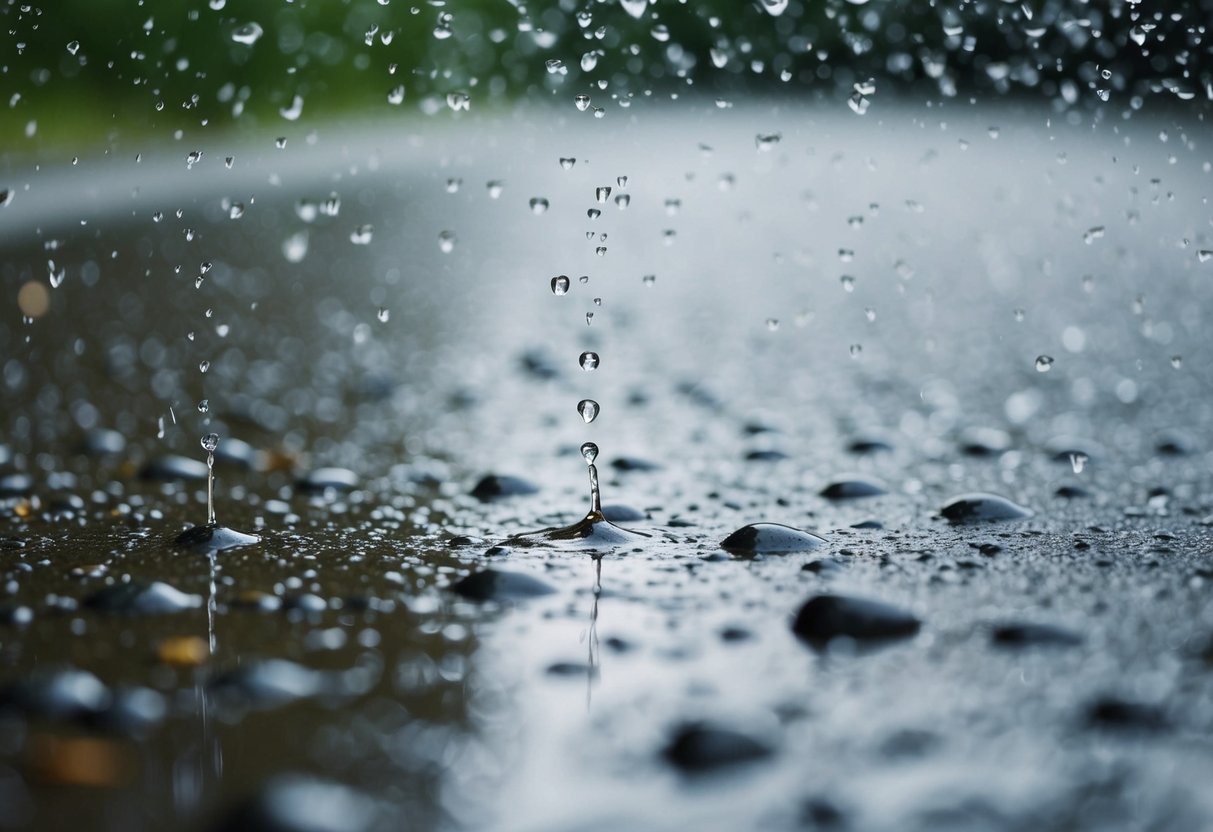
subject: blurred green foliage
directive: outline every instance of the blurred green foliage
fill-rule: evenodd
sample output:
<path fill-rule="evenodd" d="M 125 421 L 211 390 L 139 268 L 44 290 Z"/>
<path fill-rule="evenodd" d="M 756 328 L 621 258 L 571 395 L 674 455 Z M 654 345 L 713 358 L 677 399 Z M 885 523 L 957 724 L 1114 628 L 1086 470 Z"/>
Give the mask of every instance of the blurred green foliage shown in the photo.
<path fill-rule="evenodd" d="M 667 0 L 626 8 L 620 0 L 538 0 L 530 4 L 500 0 L 126 0 L 0 0 L 5 42 L 0 57 L 0 82 L 9 111 L 0 135 L 6 147 L 20 141 L 31 119 L 42 137 L 72 133 L 83 123 L 141 131 L 203 123 L 257 125 L 283 118 L 299 96 L 305 115 L 441 108 L 448 93 L 465 93 L 477 103 L 587 94 L 598 107 L 652 94 L 729 94 L 822 91 L 852 96 L 855 83 L 874 77 L 879 86 L 921 85 L 932 94 L 1002 94 L 1018 89 L 1039 91 L 1063 106 L 1160 94 L 1208 100 L 1213 83 L 1207 31 L 1213 0 L 1198 0 L 1165 9 L 1122 2 L 1094 4 L 1070 0 L 948 2 L 823 0 Z M 263 33 L 254 43 L 240 43 L 242 28 L 255 23 Z"/>

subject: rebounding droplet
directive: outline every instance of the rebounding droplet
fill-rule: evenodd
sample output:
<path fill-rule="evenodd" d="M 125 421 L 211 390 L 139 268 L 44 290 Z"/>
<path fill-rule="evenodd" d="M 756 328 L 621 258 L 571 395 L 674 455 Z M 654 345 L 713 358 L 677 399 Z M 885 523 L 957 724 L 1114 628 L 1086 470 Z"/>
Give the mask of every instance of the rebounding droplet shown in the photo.
<path fill-rule="evenodd" d="M 586 442 L 581 445 L 580 452 L 588 465 L 594 465 L 599 452 L 598 446 L 592 442 Z"/>
<path fill-rule="evenodd" d="M 599 405 L 595 400 L 583 399 L 577 404 L 577 410 L 586 424 L 590 423 L 595 420 L 599 412 Z"/>
<path fill-rule="evenodd" d="M 586 351 L 581 354 L 579 358 L 579 364 L 582 369 L 587 372 L 593 371 L 597 369 L 600 363 L 599 356 L 596 352 Z"/>
<path fill-rule="evenodd" d="M 212 433 L 208 433 L 201 438 L 201 447 L 209 453 L 207 454 L 213 453 L 217 448 L 220 441 L 218 434 Z"/>

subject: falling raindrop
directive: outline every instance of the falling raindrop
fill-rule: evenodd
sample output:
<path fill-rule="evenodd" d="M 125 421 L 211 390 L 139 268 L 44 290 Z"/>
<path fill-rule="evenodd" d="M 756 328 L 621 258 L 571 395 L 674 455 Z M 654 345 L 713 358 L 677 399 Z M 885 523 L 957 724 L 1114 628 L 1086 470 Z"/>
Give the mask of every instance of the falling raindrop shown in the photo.
<path fill-rule="evenodd" d="M 204 374 L 207 373 L 210 368 L 211 364 L 209 360 L 202 360 L 199 364 L 199 371 Z"/>
<path fill-rule="evenodd" d="M 503 191 L 505 185 L 501 181 L 495 180 L 491 180 L 486 183 L 486 188 L 491 199 L 498 199 Z"/>
<path fill-rule="evenodd" d="M 591 106 L 591 99 L 589 95 L 585 94 L 577 94 L 574 100 L 578 110 L 584 112 Z"/>
<path fill-rule="evenodd" d="M 1015 321 L 1018 322 L 1022 322 L 1026 316 L 1026 311 L 1022 308 L 1015 308 L 1012 313 Z"/>
<path fill-rule="evenodd" d="M 591 465 L 595 464 L 599 451 L 598 446 L 592 442 L 584 442 L 580 448 L 580 452 L 587 465 Z"/>
<path fill-rule="evenodd" d="M 534 197 L 529 200 L 529 207 L 533 214 L 538 215 L 542 215 L 548 210 L 550 203 L 546 198 L 538 197 Z"/>
<path fill-rule="evenodd" d="M 631 196 L 628 194 L 617 194 L 615 197 L 614 202 L 619 209 L 622 210 L 626 209 L 630 204 Z"/>
<path fill-rule="evenodd" d="M 387 323 L 390 318 L 390 310 L 385 307 L 380 307 L 377 312 L 377 319 L 382 323 Z"/>
<path fill-rule="evenodd" d="M 1035 361 L 1035 368 L 1037 372 L 1044 373 L 1049 371 L 1054 363 L 1055 359 L 1053 357 L 1046 355 L 1039 355 Z"/>
<path fill-rule="evenodd" d="M 576 161 L 575 157 L 559 157 L 559 163 L 562 169 L 566 170 L 571 170 L 574 166 Z"/>
<path fill-rule="evenodd" d="M 453 231 L 445 230 L 440 233 L 438 238 L 440 250 L 444 253 L 451 253 L 454 249 L 456 241 L 456 236 Z"/>
<path fill-rule="evenodd" d="M 857 359 L 861 356 L 863 348 L 861 344 L 856 343 L 849 346 L 849 353 L 852 359 Z"/>
<path fill-rule="evenodd" d="M 372 225 L 368 224 L 358 226 L 350 235 L 350 241 L 356 245 L 367 245 L 372 241 L 374 229 Z"/>
<path fill-rule="evenodd" d="M 775 318 L 766 318 L 765 325 L 767 330 L 773 332 L 778 330 L 779 326 L 779 320 Z"/>
<path fill-rule="evenodd" d="M 642 276 L 642 284 L 647 287 L 651 287 L 655 285 L 656 277 L 655 275 L 650 274 Z"/>
<path fill-rule="evenodd" d="M 850 275 L 842 275 L 840 278 L 840 282 L 845 291 L 849 293 L 854 292 L 855 282 L 855 278 Z"/>
<path fill-rule="evenodd" d="M 595 199 L 600 204 L 606 203 L 612 191 L 611 187 L 607 186 L 601 186 L 596 188 L 595 193 Z"/>
<path fill-rule="evenodd" d="M 257 22 L 250 22 L 239 26 L 231 32 L 231 39 L 235 42 L 251 46 L 263 35 L 263 29 Z"/>
<path fill-rule="evenodd" d="M 1170 363 L 1173 368 L 1177 370 L 1181 369 L 1183 360 L 1181 355 L 1176 354 L 1171 356 Z"/>
<path fill-rule="evenodd" d="M 633 18 L 638 19 L 644 15 L 648 5 L 648 0 L 620 0 L 620 3 L 625 12 Z"/>
<path fill-rule="evenodd" d="M 586 351 L 581 353 L 579 357 L 579 365 L 584 371 L 589 372 L 596 370 L 598 368 L 600 359 L 598 353 L 590 351 Z"/>
<path fill-rule="evenodd" d="M 1087 455 L 1079 452 L 1074 452 L 1069 454 L 1069 460 L 1071 464 L 1073 472 L 1076 474 L 1081 474 L 1089 458 Z"/>
<path fill-rule="evenodd" d="M 209 410 L 209 399 L 203 399 L 197 404 L 197 409 L 199 413 L 207 413 Z"/>
<path fill-rule="evenodd" d="M 585 423 L 591 423 L 597 418 L 600 409 L 599 405 L 596 401 L 589 399 L 583 399 L 577 405 L 577 411 Z"/>
<path fill-rule="evenodd" d="M 567 275 L 561 275 L 551 278 L 551 290 L 554 295 L 561 296 L 566 294 L 570 287 L 570 281 Z"/>

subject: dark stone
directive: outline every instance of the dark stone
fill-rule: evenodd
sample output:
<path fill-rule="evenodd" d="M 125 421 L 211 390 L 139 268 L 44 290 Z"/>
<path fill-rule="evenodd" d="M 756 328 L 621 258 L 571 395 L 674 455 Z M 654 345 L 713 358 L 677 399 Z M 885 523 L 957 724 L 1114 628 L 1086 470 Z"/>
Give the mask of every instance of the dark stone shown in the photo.
<path fill-rule="evenodd" d="M 99 590 L 84 601 L 84 607 L 100 612 L 119 614 L 137 614 L 148 615 L 177 613 L 201 607 L 202 601 L 201 596 L 183 593 L 164 582 L 145 583 L 138 580 L 110 585 Z"/>
<path fill-rule="evenodd" d="M 1011 448 L 1011 437 L 1007 432 L 994 428 L 976 427 L 965 430 L 959 438 L 959 446 L 962 453 L 969 456 L 983 457 L 1000 455 Z"/>
<path fill-rule="evenodd" d="M 179 547 L 205 553 L 223 551 L 260 542 L 260 536 L 240 532 L 217 524 L 209 525 L 190 527 L 175 538 L 174 544 Z"/>
<path fill-rule="evenodd" d="M 26 473 L 14 472 L 0 476 L 0 497 L 23 496 L 30 494 L 34 489 L 34 481 L 32 476 Z"/>
<path fill-rule="evenodd" d="M 1088 725 L 1097 728 L 1126 731 L 1143 731 L 1152 732 L 1164 730 L 1171 725 L 1162 710 L 1152 705 L 1125 700 L 1114 697 L 1106 697 L 1095 701 L 1088 707 L 1086 716 Z"/>
<path fill-rule="evenodd" d="M 781 461 L 787 459 L 788 455 L 781 451 L 773 449 L 766 449 L 762 450 L 755 450 L 745 453 L 745 461 L 772 462 Z"/>
<path fill-rule="evenodd" d="M 329 607 L 328 602 L 323 598 L 311 593 L 302 593 L 302 594 L 290 596 L 283 599 L 283 609 L 287 611 L 298 611 L 306 613 L 321 613 L 327 611 Z"/>
<path fill-rule="evenodd" d="M 597 668 L 589 664 L 582 662 L 557 662 L 547 666 L 546 673 L 549 675 L 563 677 L 576 677 L 597 676 Z"/>
<path fill-rule="evenodd" d="M 336 467 L 327 467 L 314 470 L 306 474 L 297 481 L 296 488 L 300 491 L 307 493 L 319 493 L 330 490 L 344 492 L 351 491 L 357 488 L 359 484 L 358 475 L 349 469 Z"/>
<path fill-rule="evenodd" d="M 207 479 L 208 471 L 206 463 L 202 460 L 176 455 L 167 455 L 150 459 L 144 464 L 139 473 L 140 478 L 145 480 L 171 482 L 176 481 L 203 481 Z"/>
<path fill-rule="evenodd" d="M 255 661 L 219 675 L 210 682 L 209 687 L 226 708 L 236 706 L 247 708 L 270 709 L 326 692 L 331 688 L 324 674 L 293 662 L 281 659 Z"/>
<path fill-rule="evenodd" d="M 995 626 L 990 633 L 994 644 L 1009 647 L 1054 646 L 1058 647 L 1075 646 L 1082 643 L 1082 637 L 1072 631 L 1052 625 L 1022 622 L 1010 622 Z"/>
<path fill-rule="evenodd" d="M 377 827 L 381 817 L 380 808 L 370 797 L 341 784 L 299 775 L 278 775 L 266 784 L 255 794 L 241 803 L 213 828 L 213 832 L 369 832 Z"/>
<path fill-rule="evenodd" d="M 1197 443 L 1190 435 L 1176 430 L 1162 432 L 1156 439 L 1155 450 L 1160 454 L 1170 456 L 1185 456 L 1197 452 Z"/>
<path fill-rule="evenodd" d="M 822 497 L 831 500 L 846 500 L 877 496 L 888 494 L 887 490 L 881 483 L 868 478 L 856 476 L 832 481 L 819 492 Z"/>
<path fill-rule="evenodd" d="M 31 678 L 22 680 L 0 690 L 0 707 L 13 706 L 27 713 L 56 720 L 85 719 L 94 717 L 110 705 L 113 696 L 110 691 L 93 673 L 73 668 L 53 670 L 38 669 Z"/>
<path fill-rule="evenodd" d="M 861 598 L 832 595 L 819 595 L 806 602 L 799 611 L 792 627 L 794 633 L 812 644 L 824 643 L 839 636 L 860 640 L 882 640 L 906 637 L 917 634 L 921 622 L 909 612 L 883 602 Z"/>
<path fill-rule="evenodd" d="M 124 436 L 117 431 L 103 428 L 95 428 L 87 432 L 81 440 L 79 447 L 81 453 L 94 456 L 119 455 L 125 451 L 127 442 Z"/>
<path fill-rule="evenodd" d="M 864 530 L 879 530 L 884 528 L 884 524 L 880 521 L 872 519 L 859 522 L 851 525 L 850 528 Z"/>
<path fill-rule="evenodd" d="M 454 584 L 451 590 L 464 597 L 478 601 L 514 601 L 544 596 L 555 592 L 554 587 L 542 580 L 528 574 L 488 569 L 470 574 Z"/>
<path fill-rule="evenodd" d="M 825 558 L 809 562 L 803 566 L 801 570 L 821 575 L 830 575 L 840 573 L 844 568 L 844 562 L 834 558 Z"/>
<path fill-rule="evenodd" d="M 1071 484 L 1067 484 L 1058 487 L 1055 491 L 1056 496 L 1066 499 L 1078 499 L 1090 497 L 1090 492 L 1086 489 L 1080 486 Z"/>
<path fill-rule="evenodd" d="M 245 441 L 232 437 L 223 438 L 215 452 L 215 459 L 217 464 L 234 465 L 246 469 L 253 468 L 257 457 L 257 451 Z"/>
<path fill-rule="evenodd" d="M 489 501 L 501 498 L 530 495 L 538 492 L 539 488 L 528 480 L 516 476 L 488 474 L 482 478 L 471 491 L 471 495 L 482 501 Z"/>
<path fill-rule="evenodd" d="M 771 756 L 773 752 L 769 746 L 745 734 L 729 729 L 702 723 L 691 723 L 679 727 L 662 753 L 667 761 L 682 771 L 688 773 L 705 773 L 745 763 L 754 762 Z"/>
<path fill-rule="evenodd" d="M 994 494 L 976 492 L 962 495 L 952 499 L 941 508 L 941 515 L 954 525 L 1017 520 L 1029 518 L 1033 515 L 1032 511 L 1016 504 L 1005 498 Z"/>
<path fill-rule="evenodd" d="M 752 639 L 753 635 L 751 631 L 743 627 L 737 626 L 726 626 L 720 633 L 720 638 L 727 643 L 746 641 Z"/>
<path fill-rule="evenodd" d="M 883 437 L 872 434 L 856 436 L 847 444 L 847 450 L 853 454 L 860 455 L 893 451 L 893 444 Z"/>
<path fill-rule="evenodd" d="M 616 523 L 627 522 L 635 522 L 647 519 L 647 515 L 643 512 L 630 506 L 617 504 L 611 504 L 602 506 L 602 513 L 606 520 Z"/>
<path fill-rule="evenodd" d="M 778 554 L 811 551 L 819 548 L 827 542 L 824 538 L 795 528 L 779 524 L 767 523 L 757 523 L 745 526 L 731 534 L 720 544 L 722 548 L 736 555 Z"/>
<path fill-rule="evenodd" d="M 509 546 L 499 545 L 494 546 L 490 547 L 485 551 L 485 555 L 489 557 L 501 557 L 510 555 L 513 551 Z"/>
<path fill-rule="evenodd" d="M 611 463 L 612 468 L 618 471 L 625 472 L 651 472 L 660 470 L 662 466 L 657 463 L 647 460 L 635 457 L 623 456 L 614 459 Z"/>

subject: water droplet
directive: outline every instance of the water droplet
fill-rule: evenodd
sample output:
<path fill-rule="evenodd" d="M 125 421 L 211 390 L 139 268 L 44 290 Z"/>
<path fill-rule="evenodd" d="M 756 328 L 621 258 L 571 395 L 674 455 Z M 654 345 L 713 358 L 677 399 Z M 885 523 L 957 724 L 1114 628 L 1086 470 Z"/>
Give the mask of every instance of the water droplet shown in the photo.
<path fill-rule="evenodd" d="M 621 189 L 627 188 L 629 177 L 625 175 L 619 175 L 616 180 L 617 186 Z"/>
<path fill-rule="evenodd" d="M 1017 322 L 1021 322 L 1026 318 L 1026 313 L 1024 309 L 1020 308 L 1015 308 L 1012 313 L 1015 321 Z"/>
<path fill-rule="evenodd" d="M 454 249 L 456 241 L 456 236 L 453 231 L 445 230 L 438 235 L 440 250 L 444 253 L 451 253 Z"/>
<path fill-rule="evenodd" d="M 252 45 L 263 35 L 263 29 L 257 22 L 250 22 L 237 27 L 232 31 L 231 37 L 233 41 L 246 45 Z"/>
<path fill-rule="evenodd" d="M 1039 355 L 1035 361 L 1035 369 L 1041 373 L 1048 372 L 1051 368 L 1055 360 L 1053 357 L 1046 355 Z"/>
<path fill-rule="evenodd" d="M 242 218 L 245 212 L 245 206 L 239 202 L 233 202 L 229 209 L 229 219 L 236 220 Z"/>
<path fill-rule="evenodd" d="M 852 358 L 855 359 L 859 358 L 861 354 L 863 349 L 861 344 L 856 343 L 849 346 L 849 353 Z"/>
<path fill-rule="evenodd" d="M 214 433 L 209 433 L 201 437 L 201 445 L 203 449 L 209 453 L 215 452 L 220 442 L 220 438 L 218 434 Z"/>
<path fill-rule="evenodd" d="M 617 194 L 614 200 L 614 202 L 619 209 L 622 210 L 626 209 L 630 204 L 630 200 L 631 198 L 629 194 Z"/>
<path fill-rule="evenodd" d="M 210 368 L 211 364 L 209 360 L 202 360 L 198 365 L 200 373 L 206 374 Z"/>
<path fill-rule="evenodd" d="M 591 325 L 594 315 L 594 314 L 591 310 L 590 312 L 586 312 L 585 317 L 587 326 Z"/>
<path fill-rule="evenodd" d="M 779 320 L 775 318 L 768 318 L 765 322 L 766 330 L 773 332 L 778 330 L 779 326 Z"/>
<path fill-rule="evenodd" d="M 582 399 L 577 406 L 577 411 L 585 423 L 591 423 L 596 419 L 599 413 L 599 405 L 596 401 L 588 399 Z"/>
<path fill-rule="evenodd" d="M 612 191 L 611 187 L 607 186 L 601 186 L 596 188 L 595 193 L 595 199 L 600 204 L 606 203 Z"/>
<path fill-rule="evenodd" d="M 592 208 L 587 210 L 587 217 L 591 220 L 595 220 L 599 218 L 601 214 L 601 210 L 596 208 Z"/>
<path fill-rule="evenodd" d="M 209 410 L 209 399 L 203 399 L 197 404 L 197 409 L 199 413 L 207 413 Z"/>
<path fill-rule="evenodd" d="M 599 451 L 598 446 L 592 442 L 584 442 L 580 448 L 580 453 L 585 460 L 588 466 L 595 464 Z"/>
<path fill-rule="evenodd" d="M 655 275 L 650 274 L 642 276 L 642 284 L 647 287 L 652 287 L 655 283 L 656 279 Z"/>
<path fill-rule="evenodd" d="M 503 191 L 505 185 L 500 181 L 496 180 L 492 180 L 486 183 L 486 188 L 491 199 L 498 199 Z"/>
<path fill-rule="evenodd" d="M 576 161 L 575 157 L 559 157 L 559 163 L 562 169 L 566 170 L 571 170 L 574 166 Z"/>
<path fill-rule="evenodd" d="M 550 59 L 545 62 L 546 71 L 550 74 L 567 74 L 567 70 L 564 66 L 562 61 L 558 59 Z"/>
<path fill-rule="evenodd" d="M 402 104 L 405 98 L 406 89 L 403 83 L 395 86 L 388 92 L 387 97 L 389 104 L 396 105 Z"/>
<path fill-rule="evenodd" d="M 370 243 L 373 237 L 373 226 L 369 224 L 365 224 L 359 226 L 352 231 L 350 235 L 350 241 L 356 245 L 366 245 Z"/>
<path fill-rule="evenodd" d="M 462 184 L 462 179 L 455 177 L 447 178 L 445 189 L 447 193 L 453 194 L 458 192 Z"/>
<path fill-rule="evenodd" d="M 871 307 L 865 307 L 864 312 L 866 318 L 869 323 L 876 321 L 876 311 Z"/>
<path fill-rule="evenodd" d="M 280 150 L 285 149 L 287 142 L 286 137 L 278 137 L 275 141 L 275 147 Z"/>
<path fill-rule="evenodd" d="M 838 249 L 838 255 L 841 262 L 846 263 L 852 262 L 854 260 L 855 254 L 854 250 L 843 248 Z"/>
<path fill-rule="evenodd" d="M 304 100 L 301 95 L 297 94 L 293 96 L 290 106 L 279 108 L 279 113 L 281 117 L 289 121 L 295 121 L 299 119 L 302 113 L 304 104 Z"/>
<path fill-rule="evenodd" d="M 1075 452 L 1068 455 L 1074 474 L 1080 474 L 1083 472 L 1085 465 L 1089 458 L 1086 454 Z"/>
<path fill-rule="evenodd" d="M 987 131 L 990 138 L 995 140 L 999 138 L 1000 132 L 1000 128 L 997 126 L 990 126 Z"/>
<path fill-rule="evenodd" d="M 580 353 L 579 364 L 582 369 L 588 373 L 597 369 L 600 361 L 599 356 L 596 352 L 588 351 Z"/>
<path fill-rule="evenodd" d="M 225 157 L 225 167 L 230 170 L 233 166 L 234 162 L 234 157 L 230 156 Z"/>
<path fill-rule="evenodd" d="M 766 152 L 771 150 L 780 142 L 782 137 L 780 133 L 773 133 L 769 134 L 757 134 L 755 138 L 755 144 L 758 150 Z"/>
<path fill-rule="evenodd" d="M 559 275 L 551 279 L 551 290 L 553 294 L 558 296 L 565 295 L 568 291 L 570 287 L 570 279 L 565 275 Z"/>
<path fill-rule="evenodd" d="M 590 107 L 591 99 L 589 95 L 585 94 L 579 94 L 575 96 L 575 103 L 578 110 L 584 112 Z"/>
<path fill-rule="evenodd" d="M 470 95 L 465 92 L 457 92 L 448 93 L 446 97 L 446 101 L 449 108 L 453 111 L 470 111 Z"/>
<path fill-rule="evenodd" d="M 852 275 L 842 275 L 840 278 L 840 282 L 845 291 L 849 293 L 854 291 L 855 279 Z"/>
<path fill-rule="evenodd" d="M 1183 360 L 1181 355 L 1176 354 L 1171 356 L 1170 361 L 1172 367 L 1177 370 L 1181 369 Z"/>
<path fill-rule="evenodd" d="M 540 215 L 544 213 L 548 210 L 550 203 L 546 198 L 538 197 L 534 197 L 529 200 L 529 206 L 533 214 Z"/>
<path fill-rule="evenodd" d="M 1102 238 L 1105 233 L 1105 226 L 1096 226 L 1087 230 L 1083 236 L 1084 243 L 1091 245 L 1097 240 Z"/>
<path fill-rule="evenodd" d="M 1198 250 L 1197 254 L 1198 262 L 1202 263 L 1207 263 L 1213 260 L 1213 250 L 1203 250 Z"/>
<path fill-rule="evenodd" d="M 604 256 L 607 252 L 607 246 L 597 246 L 595 250 L 595 254 L 600 257 Z"/>
<path fill-rule="evenodd" d="M 584 284 L 588 284 L 590 279 L 588 275 L 583 275 L 578 278 L 580 283 Z"/>
<path fill-rule="evenodd" d="M 597 66 L 598 58 L 598 53 L 591 51 L 583 54 L 580 60 L 581 69 L 585 72 L 590 72 Z"/>
<path fill-rule="evenodd" d="M 848 104 L 852 111 L 859 115 L 865 115 L 870 106 L 870 99 L 857 92 L 850 96 L 848 100 Z"/>
<path fill-rule="evenodd" d="M 385 307 L 380 307 L 377 312 L 377 317 L 380 322 L 385 323 L 389 322 L 390 316 L 390 310 Z"/>
<path fill-rule="evenodd" d="M 648 0 L 620 0 L 620 3 L 625 12 L 633 18 L 638 19 L 644 15 L 648 5 Z"/>
<path fill-rule="evenodd" d="M 78 40 L 73 40 L 67 44 L 66 48 L 69 53 L 74 56 L 77 54 L 80 48 L 80 44 Z"/>

